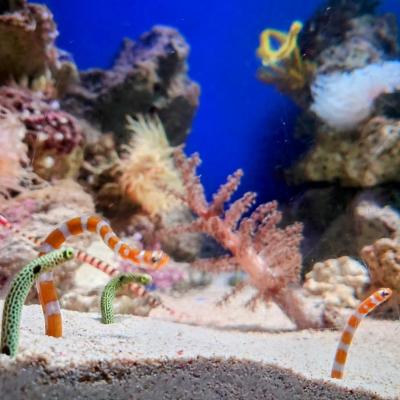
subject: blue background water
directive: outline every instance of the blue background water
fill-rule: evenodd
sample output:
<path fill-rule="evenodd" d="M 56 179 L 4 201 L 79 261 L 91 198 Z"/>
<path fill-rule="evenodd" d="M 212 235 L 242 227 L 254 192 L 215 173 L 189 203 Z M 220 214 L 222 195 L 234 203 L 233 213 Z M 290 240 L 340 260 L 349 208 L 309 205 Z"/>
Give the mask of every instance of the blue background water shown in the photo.
<path fill-rule="evenodd" d="M 72 53 L 80 69 L 111 66 L 123 37 L 136 38 L 156 24 L 164 24 L 178 28 L 192 48 L 189 60 L 191 78 L 199 82 L 202 90 L 199 107 L 188 142 L 188 152 L 199 151 L 204 163 L 201 168 L 202 178 L 208 193 L 212 194 L 231 172 L 240 167 L 244 169 L 245 176 L 239 193 L 250 190 L 259 192 L 259 200 L 281 199 L 286 200 L 297 192 L 292 188 L 287 188 L 276 168 L 287 164 L 304 151 L 304 146 L 292 139 L 292 130 L 297 110 L 288 98 L 284 97 L 271 86 L 256 80 L 255 73 L 260 61 L 255 56 L 260 31 L 268 27 L 287 30 L 294 19 L 306 20 L 323 1 L 313 0 L 230 0 L 220 1 L 210 0 L 190 1 L 186 0 L 152 1 L 118 0 L 111 1 L 101 0 L 46 0 L 45 2 L 54 13 L 60 32 L 58 43 L 60 47 Z M 380 11 L 390 11 L 400 15 L 400 2 L 396 0 L 383 1 Z"/>

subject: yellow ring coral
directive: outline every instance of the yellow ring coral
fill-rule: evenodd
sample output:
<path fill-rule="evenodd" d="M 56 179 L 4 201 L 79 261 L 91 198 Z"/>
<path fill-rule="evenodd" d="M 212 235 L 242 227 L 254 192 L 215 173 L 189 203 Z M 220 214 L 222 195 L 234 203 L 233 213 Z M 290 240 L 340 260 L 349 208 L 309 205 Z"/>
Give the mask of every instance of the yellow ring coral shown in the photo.
<path fill-rule="evenodd" d="M 273 29 L 267 29 L 262 32 L 260 36 L 260 45 L 257 50 L 257 54 L 262 60 L 263 65 L 266 66 L 277 63 L 282 60 L 289 58 L 297 48 L 297 41 L 298 35 L 304 25 L 299 21 L 294 21 L 291 26 L 288 33 Z M 274 40 L 279 43 L 279 48 L 273 48 L 272 41 Z"/>

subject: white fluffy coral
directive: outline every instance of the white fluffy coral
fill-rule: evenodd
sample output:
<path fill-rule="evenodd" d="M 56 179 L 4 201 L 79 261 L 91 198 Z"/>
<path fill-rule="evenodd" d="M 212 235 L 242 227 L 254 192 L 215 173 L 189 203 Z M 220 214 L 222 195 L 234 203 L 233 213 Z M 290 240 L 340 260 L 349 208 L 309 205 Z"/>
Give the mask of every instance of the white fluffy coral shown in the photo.
<path fill-rule="evenodd" d="M 362 68 L 356 69 L 351 72 L 337 72 L 325 75 L 318 75 L 311 86 L 311 90 L 314 101 L 311 108 L 326 124 L 340 131 L 350 130 L 355 128 L 361 122 L 370 116 L 373 108 L 374 100 L 380 95 L 384 93 L 392 93 L 400 88 L 400 62 L 396 61 L 387 61 L 387 62 L 372 64 Z"/>

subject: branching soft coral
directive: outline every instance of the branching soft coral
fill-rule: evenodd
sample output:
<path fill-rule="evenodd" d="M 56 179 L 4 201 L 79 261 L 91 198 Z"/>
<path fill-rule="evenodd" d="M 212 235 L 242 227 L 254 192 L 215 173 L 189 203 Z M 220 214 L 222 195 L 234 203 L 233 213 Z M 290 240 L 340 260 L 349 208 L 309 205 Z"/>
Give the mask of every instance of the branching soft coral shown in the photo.
<path fill-rule="evenodd" d="M 172 196 L 162 190 L 165 187 L 174 191 L 182 191 L 182 184 L 178 172 L 175 167 L 173 162 L 172 155 L 174 148 L 170 146 L 165 132 L 160 120 L 156 117 L 145 117 L 142 115 L 138 115 L 136 121 L 128 116 L 128 128 L 133 134 L 132 138 L 128 146 L 125 145 L 126 155 L 119 163 L 119 168 L 121 172 L 120 184 L 124 193 L 135 203 L 140 204 L 142 208 L 152 216 L 156 215 L 168 210 L 172 207 L 177 205 L 177 200 Z"/>
<path fill-rule="evenodd" d="M 185 189 L 185 193 L 181 198 L 198 217 L 190 225 L 177 227 L 175 232 L 202 232 L 211 236 L 232 254 L 215 260 L 204 259 L 195 264 L 200 268 L 214 272 L 233 270 L 241 268 L 247 273 L 250 284 L 258 290 L 257 294 L 248 304 L 253 305 L 259 299 L 266 301 L 273 300 L 299 328 L 322 327 L 329 323 L 324 317 L 324 309 L 317 314 L 307 309 L 300 286 L 300 270 L 302 259 L 299 247 L 302 237 L 302 225 L 298 223 L 282 228 L 278 227 L 282 217 L 277 202 L 271 202 L 258 206 L 249 217 L 242 217 L 255 202 L 256 193 L 247 193 L 241 198 L 235 201 L 225 210 L 224 204 L 228 202 L 238 186 L 243 172 L 239 170 L 229 177 L 227 181 L 214 196 L 212 202 L 208 203 L 205 197 L 203 188 L 195 170 L 200 162 L 199 156 L 195 154 L 188 158 L 180 148 L 175 153 L 176 164 L 182 175 Z M 235 292 L 241 289 L 241 285 Z M 226 296 L 226 300 L 231 296 Z"/>

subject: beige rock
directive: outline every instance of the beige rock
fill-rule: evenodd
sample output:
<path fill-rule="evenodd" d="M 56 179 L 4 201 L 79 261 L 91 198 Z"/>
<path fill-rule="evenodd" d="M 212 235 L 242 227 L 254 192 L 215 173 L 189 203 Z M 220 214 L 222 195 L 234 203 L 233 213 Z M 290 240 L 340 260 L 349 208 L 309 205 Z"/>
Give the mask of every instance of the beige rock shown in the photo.
<path fill-rule="evenodd" d="M 332 132 L 325 126 L 321 126 L 315 146 L 296 168 L 296 173 L 303 181 L 338 181 L 343 185 L 359 187 L 372 187 L 385 182 L 398 181 L 400 174 L 400 121 L 381 117 L 374 117 L 363 126 L 360 131 L 354 134 L 339 134 Z"/>
<path fill-rule="evenodd" d="M 361 195 L 356 202 L 353 209 L 354 225 L 360 248 L 368 244 L 372 243 L 378 239 L 388 237 L 397 237 L 400 233 L 400 215 L 394 208 L 387 205 L 386 206 L 382 206 L 372 199 L 364 198 Z"/>
<path fill-rule="evenodd" d="M 373 245 L 366 246 L 362 249 L 361 254 L 362 258 L 366 261 L 371 275 L 371 288 L 389 287 L 395 290 L 398 294 L 400 291 L 400 240 L 385 238 L 377 240 Z"/>
<path fill-rule="evenodd" d="M 369 281 L 368 274 L 365 267 L 358 261 L 350 257 L 344 256 L 337 259 L 329 259 L 323 262 L 317 262 L 306 276 L 304 287 L 310 294 L 322 297 L 326 303 L 333 306 L 348 307 L 354 308 L 358 303 L 358 300 Z"/>

